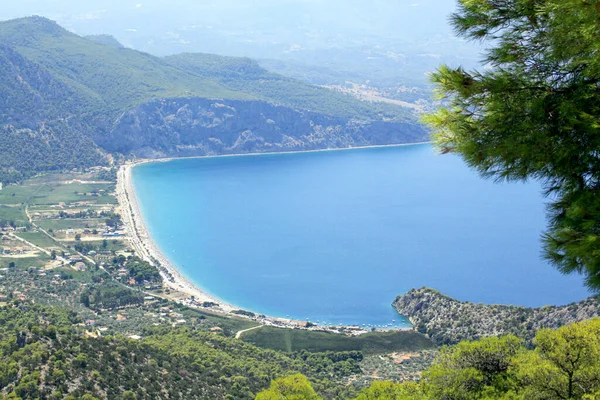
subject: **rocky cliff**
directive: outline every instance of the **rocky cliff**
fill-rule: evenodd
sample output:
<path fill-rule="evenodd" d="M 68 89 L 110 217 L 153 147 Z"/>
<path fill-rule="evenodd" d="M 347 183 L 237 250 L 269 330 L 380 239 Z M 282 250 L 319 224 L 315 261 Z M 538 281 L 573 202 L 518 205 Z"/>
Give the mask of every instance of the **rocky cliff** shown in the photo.
<path fill-rule="evenodd" d="M 297 151 L 422 142 L 428 140 L 427 131 L 418 124 L 405 122 L 361 121 L 290 108 L 264 101 L 218 100 L 199 98 L 178 98 L 151 101 L 122 114 L 108 133 L 93 138 L 106 151 L 152 158 L 168 156 L 191 156 L 221 154 L 239 154 L 256 152 Z"/>
<path fill-rule="evenodd" d="M 407 109 L 389 104 L 364 102 L 347 95 L 268 72 L 252 60 L 211 55 L 184 55 L 162 58 L 124 48 L 108 36 L 80 37 L 45 18 L 33 17 L 0 22 L 0 169 L 0 182 L 10 183 L 42 171 L 84 168 L 108 163 L 111 157 L 134 156 L 151 158 L 284 151 L 295 151 L 407 143 L 427 140 L 427 133 Z"/>
<path fill-rule="evenodd" d="M 393 304 L 399 313 L 407 317 L 419 332 L 426 334 L 437 344 L 452 344 L 465 340 L 472 340 L 484 337 L 512 334 L 522 338 L 530 343 L 539 329 L 548 328 L 556 328 L 573 322 L 586 320 L 600 315 L 600 297 L 594 297 L 565 306 L 547 306 L 540 308 L 531 308 L 501 305 L 484 305 L 458 301 L 429 288 L 412 289 L 406 294 L 397 297 Z"/>

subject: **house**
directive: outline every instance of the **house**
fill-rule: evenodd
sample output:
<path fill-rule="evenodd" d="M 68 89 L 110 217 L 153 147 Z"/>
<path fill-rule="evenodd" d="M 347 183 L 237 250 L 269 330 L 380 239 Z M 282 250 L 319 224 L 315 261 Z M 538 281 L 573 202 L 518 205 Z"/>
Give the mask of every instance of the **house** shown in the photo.
<path fill-rule="evenodd" d="M 16 298 L 17 300 L 24 301 L 27 299 L 27 296 L 24 294 L 18 291 L 14 291 L 13 294 L 13 298 Z"/>
<path fill-rule="evenodd" d="M 218 333 L 223 332 L 223 329 L 219 327 L 212 327 L 214 328 L 210 328 L 209 331 L 213 333 Z"/>
<path fill-rule="evenodd" d="M 86 264 L 82 262 L 77 262 L 74 267 L 75 267 L 75 269 L 81 272 L 84 272 L 86 269 Z"/>
<path fill-rule="evenodd" d="M 293 326 L 294 326 L 302 328 L 308 328 L 310 325 L 310 323 L 306 321 L 292 321 L 289 323 Z"/>

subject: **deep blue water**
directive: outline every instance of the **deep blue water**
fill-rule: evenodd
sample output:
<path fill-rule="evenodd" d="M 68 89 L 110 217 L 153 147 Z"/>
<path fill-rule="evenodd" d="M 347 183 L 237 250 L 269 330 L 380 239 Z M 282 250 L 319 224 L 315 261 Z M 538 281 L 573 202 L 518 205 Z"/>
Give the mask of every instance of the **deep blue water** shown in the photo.
<path fill-rule="evenodd" d="M 461 300 L 534 306 L 569 303 L 589 296 L 579 276 L 563 276 L 541 259 L 540 235 L 545 225 L 544 201 L 538 184 L 498 184 L 482 179 L 455 156 L 437 156 L 429 145 L 330 152 L 193 159 L 142 165 L 133 170 L 134 183 L 149 230 L 162 251 L 196 284 L 211 294 L 240 307 L 269 315 L 332 323 L 379 325 L 401 320 L 390 305 L 396 296 L 416 287 L 428 286 Z"/>

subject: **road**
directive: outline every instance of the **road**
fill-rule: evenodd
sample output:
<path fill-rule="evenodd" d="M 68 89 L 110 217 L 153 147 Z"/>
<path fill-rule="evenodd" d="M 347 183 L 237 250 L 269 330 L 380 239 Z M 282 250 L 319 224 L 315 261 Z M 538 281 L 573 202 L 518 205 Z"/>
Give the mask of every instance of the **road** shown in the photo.
<path fill-rule="evenodd" d="M 237 332 L 235 336 L 236 339 L 240 339 L 243 334 L 250 331 L 258 329 L 263 327 L 265 325 L 259 325 L 248 329 L 242 330 Z"/>

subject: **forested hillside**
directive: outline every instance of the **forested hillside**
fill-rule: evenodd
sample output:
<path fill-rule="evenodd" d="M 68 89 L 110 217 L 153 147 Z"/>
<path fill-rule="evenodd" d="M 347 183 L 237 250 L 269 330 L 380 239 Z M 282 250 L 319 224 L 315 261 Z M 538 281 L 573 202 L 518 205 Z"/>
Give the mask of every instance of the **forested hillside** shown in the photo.
<path fill-rule="evenodd" d="M 542 330 L 536 336 L 535 342 L 537 346 L 535 350 L 529 350 L 523 347 L 519 339 L 513 336 L 495 337 L 472 342 L 462 342 L 456 346 L 443 348 L 433 365 L 424 372 L 419 382 L 405 382 L 400 384 L 391 382 L 376 382 L 362 391 L 355 400 L 499 400 L 540 400 L 571 399 L 594 400 L 600 397 L 600 344 L 598 337 L 600 330 L 600 320 L 595 319 L 552 330 Z M 269 389 L 258 394 L 257 400 L 293 399 L 298 400 L 324 400 L 303 376 L 297 375 L 276 380 Z"/>
<path fill-rule="evenodd" d="M 387 103 L 370 103 L 358 101 L 354 98 L 322 87 L 310 85 L 298 80 L 269 72 L 252 59 L 220 56 L 209 54 L 191 54 L 187 53 L 164 58 L 169 64 L 199 76 L 214 80 L 233 90 L 251 94 L 260 99 L 295 108 L 318 112 L 333 116 L 351 117 L 361 119 L 380 119 L 384 117 L 390 119 L 410 118 L 409 113 Z"/>
<path fill-rule="evenodd" d="M 122 47 L 114 38 L 100 35 L 84 38 L 69 32 L 50 20 L 38 16 L 0 23 L 0 127 L 3 134 L 0 140 L 0 180 L 6 183 L 18 180 L 35 172 L 86 167 L 108 163 L 107 153 L 153 157 L 318 149 L 422 141 L 426 135 L 406 110 L 396 106 L 362 102 L 349 96 L 270 73 L 248 59 L 186 54 L 163 59 Z M 164 104 L 175 105 L 174 109 L 165 109 Z"/>
<path fill-rule="evenodd" d="M 0 181 L 8 182 L 21 179 L 33 171 L 44 171 L 106 164 L 105 158 L 90 138 L 85 135 L 87 125 L 84 106 L 94 101 L 84 93 L 56 78 L 43 67 L 27 60 L 11 48 L 0 43 L 0 126 Z"/>
<path fill-rule="evenodd" d="M 600 316 L 600 297 L 594 296 L 576 303 L 563 306 L 556 306 L 550 305 L 539 308 L 531 308 L 509 305 L 491 305 L 479 303 L 462 302 L 444 295 L 434 289 L 426 288 L 412 290 L 405 294 L 396 298 L 393 304 L 397 311 L 408 318 L 418 331 L 429 336 L 436 343 L 440 345 L 452 345 L 464 340 L 473 340 L 491 336 L 514 335 L 522 339 L 530 345 L 539 330 L 545 328 L 557 328 L 574 322 L 586 320 Z"/>
<path fill-rule="evenodd" d="M 76 314 L 49 307 L 17 302 L 0 308 L 0 344 L 2 351 L 0 358 L 0 398 L 23 399 L 160 399 L 253 399 L 256 393 L 267 387 L 273 378 L 300 372 L 310 377 L 316 388 L 330 398 L 346 397 L 354 389 L 344 385 L 345 378 L 360 370 L 357 363 L 363 358 L 360 352 L 308 354 L 304 353 L 286 354 L 257 348 L 242 341 L 220 335 L 184 329 L 148 331 L 149 336 L 140 341 L 117 336 L 100 338 L 76 325 L 83 325 Z"/>

